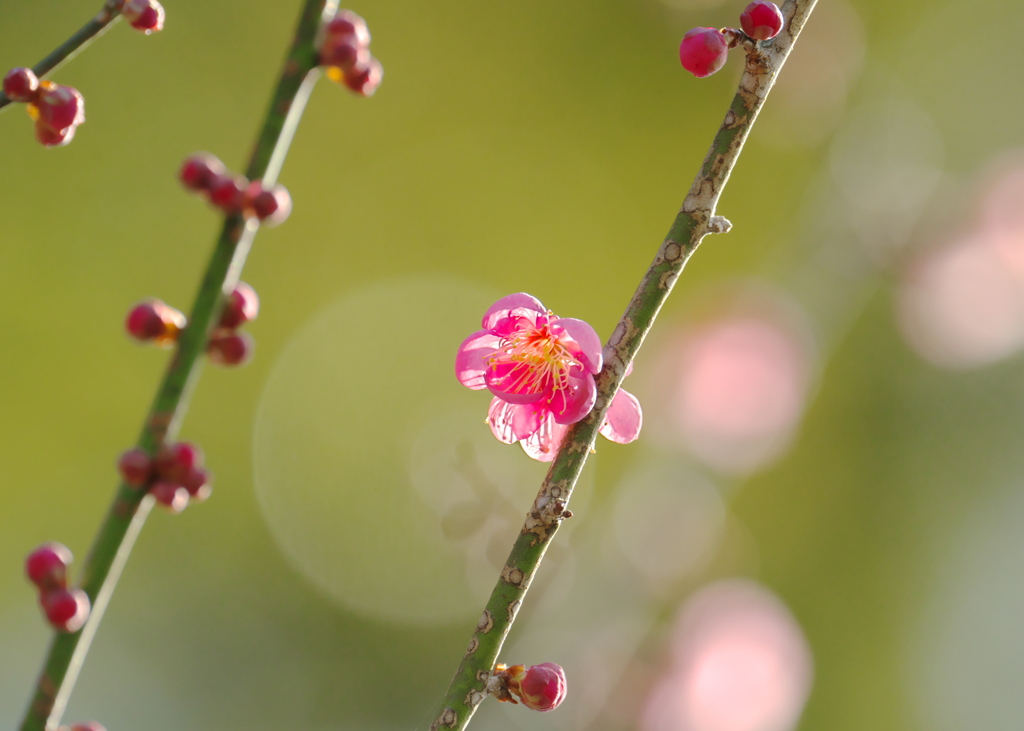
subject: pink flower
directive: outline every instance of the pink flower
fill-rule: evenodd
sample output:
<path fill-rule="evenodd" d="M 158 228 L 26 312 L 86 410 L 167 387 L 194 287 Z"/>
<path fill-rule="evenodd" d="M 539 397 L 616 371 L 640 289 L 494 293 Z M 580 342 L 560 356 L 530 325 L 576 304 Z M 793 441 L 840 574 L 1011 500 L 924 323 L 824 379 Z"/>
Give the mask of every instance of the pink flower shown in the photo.
<path fill-rule="evenodd" d="M 494 396 L 488 412 L 488 422 L 497 439 L 510 444 L 519 441 L 530 456 L 541 461 L 552 461 L 568 426 L 583 419 L 593 408 L 596 398 L 595 376 L 603 364 L 600 340 L 591 326 L 580 320 L 556 317 L 532 296 L 520 293 L 502 298 L 488 309 L 482 321 L 483 329 L 472 334 L 460 345 L 456 360 L 456 376 L 463 385 L 475 390 L 489 389 Z M 630 393 L 620 390 L 613 400 L 600 431 L 608 438 L 620 443 L 632 442 L 639 434 L 642 418 L 639 402 Z"/>

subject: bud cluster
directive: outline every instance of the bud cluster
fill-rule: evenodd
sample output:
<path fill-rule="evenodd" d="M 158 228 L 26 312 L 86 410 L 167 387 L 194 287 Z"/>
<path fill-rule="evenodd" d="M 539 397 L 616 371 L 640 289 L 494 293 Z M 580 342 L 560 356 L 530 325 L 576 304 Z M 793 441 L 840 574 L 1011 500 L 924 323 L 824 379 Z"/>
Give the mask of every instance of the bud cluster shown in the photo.
<path fill-rule="evenodd" d="M 77 127 L 85 121 L 84 98 L 76 88 L 47 81 L 41 81 L 31 69 L 26 67 L 16 67 L 7 72 L 3 79 L 3 92 L 11 102 L 26 103 L 28 113 L 34 122 L 36 139 L 45 147 L 57 147 L 67 145 L 74 137 Z M 163 29 L 165 12 L 158 0 L 119 0 L 112 7 L 123 15 L 132 27 L 148 35 Z"/>
<path fill-rule="evenodd" d="M 250 360 L 254 351 L 254 344 L 250 334 L 238 331 L 242 325 L 255 319 L 259 310 L 259 299 L 254 289 L 244 282 L 239 282 L 226 297 L 220 317 L 207 344 L 207 353 L 212 363 L 227 366 L 242 365 Z M 125 330 L 129 336 L 141 342 L 150 342 L 161 347 L 170 347 L 176 342 L 187 323 L 186 317 L 179 311 L 158 299 L 151 298 L 134 305 L 125 318 Z"/>
<path fill-rule="evenodd" d="M 324 24 L 318 46 L 320 65 L 325 67 L 327 76 L 336 82 L 344 85 L 355 93 L 364 96 L 372 96 L 382 81 L 383 69 L 379 61 L 371 55 L 369 48 L 371 37 L 364 19 L 350 10 L 338 10 L 335 16 Z"/>
<path fill-rule="evenodd" d="M 165 18 L 165 10 L 157 0 L 125 0 L 119 8 L 121 13 L 132 27 L 148 35 L 162 30 Z"/>
<path fill-rule="evenodd" d="M 496 665 L 489 688 L 498 700 L 516 703 L 515 697 L 525 706 L 531 709 L 544 712 L 553 710 L 559 706 L 566 696 L 567 686 L 564 670 L 556 663 L 544 663 L 526 668 L 522 665 L 507 666 L 503 664 Z"/>
<path fill-rule="evenodd" d="M 741 31 L 733 28 L 718 29 L 707 27 L 693 28 L 685 34 L 679 48 L 680 61 L 683 67 L 699 78 L 709 76 L 722 68 L 726 62 L 728 51 L 745 40 L 759 41 L 772 39 L 781 31 L 784 21 L 781 11 L 774 3 L 767 0 L 753 0 L 740 15 Z"/>
<path fill-rule="evenodd" d="M 85 592 L 78 588 L 68 588 L 67 583 L 67 567 L 73 560 L 71 552 L 66 546 L 53 542 L 42 545 L 32 551 L 26 559 L 25 570 L 28 578 L 39 589 L 39 602 L 49 623 L 59 632 L 72 633 L 79 631 L 88 619 L 91 607 L 89 599 Z"/>
<path fill-rule="evenodd" d="M 203 502 L 212 492 L 211 475 L 203 466 L 203 452 L 195 445 L 188 442 L 180 442 L 166 446 L 160 450 L 155 458 L 140 448 L 133 448 L 121 454 L 117 462 L 118 470 L 126 484 L 134 488 L 148 490 L 158 503 L 174 514 L 181 513 L 190 502 Z"/>
<path fill-rule="evenodd" d="M 216 156 L 204 152 L 194 154 L 186 159 L 179 171 L 179 180 L 187 189 L 204 195 L 211 204 L 228 215 L 242 214 L 256 218 L 265 225 L 275 225 L 284 221 L 291 212 L 291 197 L 283 186 L 275 185 L 267 189 L 261 181 L 249 181 L 242 175 L 231 173 Z"/>
<path fill-rule="evenodd" d="M 35 137 L 45 147 L 54 147 L 66 145 L 73 139 L 77 126 L 85 122 L 84 100 L 81 94 L 72 87 L 39 80 L 31 68 L 17 67 L 7 72 L 3 79 L 3 92 L 11 101 L 27 104 L 27 110 L 35 125 Z"/>
<path fill-rule="evenodd" d="M 231 293 L 227 295 L 217 328 L 213 332 L 207 346 L 207 354 L 211 362 L 224 366 L 242 365 L 251 359 L 254 349 L 254 342 L 249 334 L 238 330 L 242 325 L 255 319 L 259 309 L 259 299 L 254 289 L 244 282 L 239 282 Z"/>

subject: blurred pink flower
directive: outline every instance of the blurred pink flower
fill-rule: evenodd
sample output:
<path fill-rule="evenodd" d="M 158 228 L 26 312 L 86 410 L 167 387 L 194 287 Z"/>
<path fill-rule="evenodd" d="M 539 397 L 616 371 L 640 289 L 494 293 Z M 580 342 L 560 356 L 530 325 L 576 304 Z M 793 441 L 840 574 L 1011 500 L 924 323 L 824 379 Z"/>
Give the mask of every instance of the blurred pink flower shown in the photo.
<path fill-rule="evenodd" d="M 487 310 L 482 321 L 483 329 L 470 335 L 459 347 L 455 368 L 458 381 L 474 390 L 488 389 L 494 396 L 488 412 L 488 422 L 496 438 L 505 443 L 520 441 L 525 451 L 534 459 L 547 462 L 553 458 L 568 426 L 583 419 L 593 408 L 596 398 L 595 376 L 603 364 L 600 340 L 591 326 L 580 320 L 556 317 L 535 298 L 524 292 L 501 298 Z M 642 422 L 639 402 L 629 393 L 620 390 L 612 401 L 601 429 L 602 434 L 618 443 L 628 443 L 638 436 Z"/>
<path fill-rule="evenodd" d="M 984 185 L 976 204 L 978 210 L 974 220 L 943 242 L 929 247 L 907 260 L 898 288 L 897 317 L 907 342 L 918 354 L 936 366 L 953 369 L 977 368 L 1010 357 L 1024 348 L 1024 208 L 1020 204 L 1024 191 L 1024 157 L 1019 150 L 1004 154 L 982 174 Z"/>
<path fill-rule="evenodd" d="M 763 586 L 747 580 L 727 580 L 702 588 L 681 607 L 669 648 L 669 663 L 646 699 L 638 724 L 640 731 L 789 731 L 796 727 L 811 687 L 814 672 L 811 652 L 800 625 L 783 603 Z"/>
<path fill-rule="evenodd" d="M 662 396 L 654 403 L 655 434 L 661 434 L 669 444 L 679 443 L 704 464 L 725 474 L 746 475 L 763 468 L 784 453 L 794 438 L 807 403 L 814 368 L 811 338 L 794 305 L 773 291 L 744 288 L 721 303 L 713 302 L 713 316 L 680 330 L 666 343 L 655 364 L 650 387 Z"/>

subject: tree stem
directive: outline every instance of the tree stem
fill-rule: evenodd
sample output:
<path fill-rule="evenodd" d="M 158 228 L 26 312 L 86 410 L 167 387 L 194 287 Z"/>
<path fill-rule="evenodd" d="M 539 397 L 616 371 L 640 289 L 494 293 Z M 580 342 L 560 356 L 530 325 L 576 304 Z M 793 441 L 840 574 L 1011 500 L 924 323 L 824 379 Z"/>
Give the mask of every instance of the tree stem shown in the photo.
<path fill-rule="evenodd" d="M 51 645 L 20 731 L 41 731 L 58 726 L 79 671 L 126 560 L 154 502 L 145 492 L 122 483 L 117 489 L 113 501 L 83 567 L 81 585 L 93 604 L 88 623 L 78 633 L 56 634 Z M 191 310 L 188 325 L 183 331 L 136 444 L 151 455 L 175 439 L 198 375 L 209 335 L 216 323 L 226 295 L 235 287 L 259 225 L 255 218 L 227 216 Z M 316 77 L 317 53 L 313 43 L 323 15 L 335 11 L 337 0 L 304 0 L 300 21 L 246 172 L 248 179 L 263 179 L 268 185 L 276 179 Z M 56 51 L 44 63 L 57 57 Z M 76 37 L 84 35 L 88 25 Z"/>
<path fill-rule="evenodd" d="M 786 24 L 773 41 L 745 43 L 746 66 L 733 101 L 683 204 L 655 257 L 604 349 L 605 364 L 597 379 L 598 396 L 592 413 L 569 429 L 541 487 L 472 636 L 461 663 L 431 725 L 431 731 L 443 728 L 462 731 L 487 694 L 485 688 L 501 649 L 547 547 L 562 521 L 572 515 L 567 509 L 569 498 L 593 445 L 611 400 L 685 265 L 706 234 L 727 232 L 732 224 L 715 213 L 716 206 L 754 122 L 817 0 L 787 0 L 782 9 Z"/>

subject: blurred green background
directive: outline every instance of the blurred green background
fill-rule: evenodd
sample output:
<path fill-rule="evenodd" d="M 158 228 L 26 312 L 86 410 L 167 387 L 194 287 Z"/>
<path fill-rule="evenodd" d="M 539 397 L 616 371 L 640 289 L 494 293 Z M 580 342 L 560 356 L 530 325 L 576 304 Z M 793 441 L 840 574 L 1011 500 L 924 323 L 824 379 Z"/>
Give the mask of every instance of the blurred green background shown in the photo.
<path fill-rule="evenodd" d="M 958 3 L 821 0 L 756 128 L 718 209 L 735 230 L 707 240 L 686 270 L 626 385 L 645 404 L 645 433 L 629 447 L 601 443 L 501 659 L 564 664 L 571 686 L 564 708 L 542 716 L 489 701 L 475 718 L 480 727 L 709 731 L 1024 728 L 1023 464 L 1024 227 L 1020 165 L 1024 7 L 1004 0 Z M 483 423 L 489 397 L 462 388 L 450 373 L 456 347 L 498 296 L 526 290 L 560 315 L 585 319 L 607 338 L 661 241 L 724 114 L 742 63 L 737 53 L 720 74 L 699 82 L 678 67 L 676 44 L 689 27 L 735 25 L 743 3 L 712 0 L 596 0 L 420 3 L 362 0 L 385 83 L 369 101 L 324 81 L 316 89 L 281 177 L 295 201 L 289 222 L 260 234 L 243 276 L 262 296 L 255 361 L 238 371 L 205 368 L 181 437 L 201 444 L 216 478 L 213 499 L 176 517 L 153 513 L 108 611 L 65 718 L 98 718 L 110 729 L 427 729 L 545 467 L 493 439 Z M 134 440 L 168 355 L 127 341 L 121 321 L 133 302 L 154 295 L 187 312 L 219 220 L 174 177 L 185 155 L 204 148 L 242 169 L 293 27 L 299 4 L 166 0 L 166 31 L 147 38 L 120 24 L 53 77 L 84 93 L 88 120 L 67 149 L 41 149 L 21 108 L 0 114 L 0 491 L 0 727 L 17 725 L 49 639 L 21 565 L 38 542 L 61 540 L 82 560 L 115 487 L 114 459 Z M 752 710 L 745 720 L 664 710 L 694 692 L 691 598 L 739 586 L 784 627 L 760 705 L 722 680 L 725 697 Z M 0 68 L 33 64 L 98 10 L 96 0 L 0 1 Z"/>

